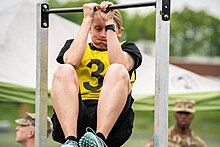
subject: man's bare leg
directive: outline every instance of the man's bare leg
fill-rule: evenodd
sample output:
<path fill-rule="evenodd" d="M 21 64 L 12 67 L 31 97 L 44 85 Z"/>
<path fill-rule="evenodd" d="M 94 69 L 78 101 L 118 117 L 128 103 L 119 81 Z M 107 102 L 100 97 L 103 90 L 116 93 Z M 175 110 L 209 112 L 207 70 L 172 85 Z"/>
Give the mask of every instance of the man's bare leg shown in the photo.
<path fill-rule="evenodd" d="M 128 72 L 124 66 L 119 64 L 112 64 L 109 68 L 104 80 L 103 86 L 101 92 L 98 104 L 97 113 L 97 131 L 95 132 L 101 132 L 104 136 L 106 138 L 113 127 L 124 107 L 126 103 L 128 94 L 130 93 L 131 89 L 130 79 L 129 76 Z"/>
<path fill-rule="evenodd" d="M 52 104 L 54 109 L 56 113 L 62 128 L 65 136 L 65 138 L 69 136 L 73 136 L 77 137 L 77 124 L 79 108 L 78 93 L 79 92 L 78 79 L 75 70 L 73 66 L 69 64 L 61 64 L 57 69 L 54 74 L 53 79 L 51 93 Z"/>

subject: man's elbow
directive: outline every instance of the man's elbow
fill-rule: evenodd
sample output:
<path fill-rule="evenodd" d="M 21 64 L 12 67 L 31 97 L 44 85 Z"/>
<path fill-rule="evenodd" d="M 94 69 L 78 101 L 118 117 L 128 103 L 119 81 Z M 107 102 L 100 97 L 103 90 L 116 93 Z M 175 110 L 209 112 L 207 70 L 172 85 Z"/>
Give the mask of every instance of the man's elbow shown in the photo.
<path fill-rule="evenodd" d="M 74 61 L 76 60 L 68 59 L 64 59 L 64 63 L 67 64 L 69 64 L 76 68 L 77 67 L 79 66 L 80 62 Z"/>

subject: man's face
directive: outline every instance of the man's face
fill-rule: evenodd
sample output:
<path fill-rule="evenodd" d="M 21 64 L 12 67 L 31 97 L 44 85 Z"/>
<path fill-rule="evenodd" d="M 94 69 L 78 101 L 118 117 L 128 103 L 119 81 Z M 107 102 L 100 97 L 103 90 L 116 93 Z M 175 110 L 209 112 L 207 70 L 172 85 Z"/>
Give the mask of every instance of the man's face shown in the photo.
<path fill-rule="evenodd" d="M 107 48 L 107 41 L 105 27 L 105 23 L 101 17 L 98 13 L 95 13 L 94 16 L 93 21 L 91 27 L 90 33 L 91 35 L 91 39 L 93 43 L 93 44 L 96 48 L 106 50 Z M 119 38 L 121 36 L 123 32 L 123 28 L 120 28 L 120 30 L 117 26 L 116 29 L 116 33 Z M 116 25 L 116 22 L 113 23 Z"/>
<path fill-rule="evenodd" d="M 185 112 L 175 112 L 175 117 L 178 128 L 179 127 L 183 129 L 185 128 L 189 128 L 192 120 L 193 118 L 193 113 Z"/>
<path fill-rule="evenodd" d="M 95 14 L 91 28 L 90 32 L 91 34 L 91 38 L 94 45 L 96 47 L 100 49 L 106 49 L 107 47 L 106 31 L 105 30 L 105 23 L 98 14 Z"/>
<path fill-rule="evenodd" d="M 22 144 L 24 144 L 30 137 L 34 137 L 34 130 L 35 132 L 34 128 L 35 130 L 34 126 L 30 125 L 26 126 L 24 125 L 20 125 L 16 127 L 16 141 Z"/>

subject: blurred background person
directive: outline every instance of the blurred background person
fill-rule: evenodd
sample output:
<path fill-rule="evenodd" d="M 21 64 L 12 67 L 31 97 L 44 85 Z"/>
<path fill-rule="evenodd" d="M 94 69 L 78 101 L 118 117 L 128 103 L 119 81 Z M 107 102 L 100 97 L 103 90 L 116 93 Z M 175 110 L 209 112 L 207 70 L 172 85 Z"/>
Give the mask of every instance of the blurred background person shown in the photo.
<path fill-rule="evenodd" d="M 206 147 L 206 143 L 199 137 L 195 135 L 190 127 L 192 121 L 194 117 L 195 110 L 194 105 L 195 107 L 195 101 L 191 100 L 177 100 L 175 104 L 174 111 L 175 111 L 174 115 L 175 121 L 176 119 L 176 124 L 172 126 L 168 129 L 168 147 Z M 153 147 L 154 145 L 153 138 L 151 138 L 146 146 L 147 147 Z"/>
<path fill-rule="evenodd" d="M 19 125 L 16 128 L 16 141 L 21 144 L 25 147 L 34 147 L 35 140 L 35 113 L 32 113 L 26 112 L 25 116 L 22 118 L 16 119 L 15 122 Z M 52 123 L 50 117 L 47 117 L 47 137 L 49 136 L 52 131 Z"/>

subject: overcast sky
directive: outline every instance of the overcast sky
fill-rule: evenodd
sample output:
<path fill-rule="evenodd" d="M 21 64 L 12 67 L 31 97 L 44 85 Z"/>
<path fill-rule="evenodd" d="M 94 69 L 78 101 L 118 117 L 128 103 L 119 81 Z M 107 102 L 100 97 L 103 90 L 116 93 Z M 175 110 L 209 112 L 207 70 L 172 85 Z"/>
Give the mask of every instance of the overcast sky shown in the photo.
<path fill-rule="evenodd" d="M 187 6 L 195 10 L 204 10 L 208 12 L 210 14 L 214 16 L 219 18 L 220 20 L 220 0 L 170 0 L 172 1 L 171 6 L 171 11 L 181 10 L 182 9 L 186 6 Z M 8 7 L 9 6 L 24 0 L 0 0 L 0 10 L 1 10 Z M 144 8 L 134 8 L 128 9 L 125 11 L 132 12 L 137 12 L 137 11 L 141 13 L 147 13 L 154 10 L 154 8 L 152 7 L 147 8 L 143 7 Z M 120 3 L 134 3 L 134 1 L 135 0 L 119 0 Z M 26 0 L 36 4 L 38 2 L 43 1 L 45 0 Z M 135 2 L 142 2 L 151 1 L 153 0 L 136 0 Z M 62 1 L 67 1 L 65 0 L 59 0 Z M 73 1 L 75 0 L 71 0 Z"/>

